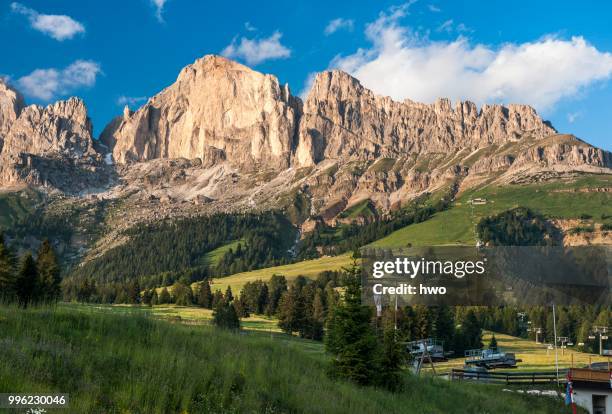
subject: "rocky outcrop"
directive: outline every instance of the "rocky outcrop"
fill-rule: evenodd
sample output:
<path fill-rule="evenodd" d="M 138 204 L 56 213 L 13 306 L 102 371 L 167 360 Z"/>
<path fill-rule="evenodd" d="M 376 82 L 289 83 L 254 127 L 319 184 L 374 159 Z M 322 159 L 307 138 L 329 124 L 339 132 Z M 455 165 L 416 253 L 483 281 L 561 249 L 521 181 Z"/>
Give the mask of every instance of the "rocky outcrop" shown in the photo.
<path fill-rule="evenodd" d="M 2 150 L 4 139 L 6 135 L 17 118 L 25 105 L 23 98 L 19 92 L 12 88 L 0 77 L 0 153 Z"/>
<path fill-rule="evenodd" d="M 106 178 L 107 174 L 103 174 L 100 167 L 101 157 L 95 149 L 92 134 L 92 126 L 84 102 L 77 98 L 71 98 L 65 101 L 59 101 L 46 107 L 31 105 L 22 109 L 16 119 L 13 120 L 4 138 L 4 143 L 0 158 L 0 182 L 5 185 L 22 183 L 52 187 L 70 191 L 82 191 Z"/>
<path fill-rule="evenodd" d="M 497 143 L 519 140 L 526 136 L 541 138 L 555 133 L 554 129 L 540 118 L 532 107 L 524 105 L 486 105 L 479 111 L 473 102 L 459 102 L 453 110 L 449 99 L 440 99 L 431 105 L 409 101 L 397 102 L 388 97 L 379 96 L 362 86 L 359 81 L 347 74 L 339 71 L 329 71 L 318 74 L 304 105 L 304 112 L 300 126 L 299 142 L 296 152 L 296 159 L 299 165 L 311 165 L 327 158 L 345 158 L 374 159 L 380 157 L 396 158 L 411 153 L 423 154 L 455 151 L 466 148 L 474 149 Z"/>
<path fill-rule="evenodd" d="M 205 165 L 216 159 L 224 159 L 243 170 L 250 170 L 259 164 L 280 169 L 288 167 L 297 123 L 299 102 L 291 96 L 287 86 L 281 86 L 275 77 L 259 73 L 228 59 L 216 56 L 206 56 L 181 71 L 175 83 L 151 99 L 133 114 L 125 113 L 120 121 L 115 121 L 100 137 L 113 149 L 113 156 L 116 162 L 124 163 L 162 158 L 174 158 L 201 159 Z"/>
<path fill-rule="evenodd" d="M 344 211 L 367 200 L 376 210 L 389 211 L 426 193 L 449 194 L 487 183 L 504 185 L 556 179 L 568 173 L 612 173 L 612 154 L 591 146 L 572 136 L 560 135 L 528 105 L 486 105 L 479 109 L 472 102 L 460 102 L 453 106 L 446 98 L 431 104 L 393 101 L 364 88 L 356 78 L 337 70 L 318 74 L 304 103 L 274 78 L 222 57 L 208 55 L 181 70 L 176 82 L 156 95 L 135 112 L 127 107 L 104 128 L 99 140 L 92 140 L 92 129 L 84 103 L 75 97 L 46 107 L 24 105 L 20 95 L 0 81 L 0 160 L 0 185 L 23 183 L 47 186 L 70 192 L 88 191 L 107 182 L 115 171 L 119 177 L 108 198 L 136 194 L 143 203 L 155 200 L 170 214 L 187 207 L 212 211 L 289 208 L 299 212 L 301 219 L 317 216 L 332 223 Z"/>

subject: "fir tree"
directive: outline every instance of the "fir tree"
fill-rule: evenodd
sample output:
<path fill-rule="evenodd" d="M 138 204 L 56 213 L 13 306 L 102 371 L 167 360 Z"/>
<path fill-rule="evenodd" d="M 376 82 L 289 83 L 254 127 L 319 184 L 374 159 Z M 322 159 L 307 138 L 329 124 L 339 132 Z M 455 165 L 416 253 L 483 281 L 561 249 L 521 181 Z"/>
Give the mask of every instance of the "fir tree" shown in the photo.
<path fill-rule="evenodd" d="M 48 240 L 45 238 L 39 249 L 36 264 L 39 276 L 39 281 L 38 286 L 40 291 L 37 296 L 43 301 L 48 302 L 52 302 L 58 300 L 61 292 L 60 283 L 61 283 L 60 268 L 55 254 Z"/>
<path fill-rule="evenodd" d="M 16 291 L 19 305 L 24 308 L 36 300 L 38 273 L 36 268 L 36 264 L 30 252 L 28 252 L 23 256 L 17 276 L 16 285 Z"/>
<path fill-rule="evenodd" d="M 332 372 L 335 376 L 347 379 L 361 385 L 370 385 L 376 383 L 379 373 L 377 340 L 371 322 L 372 315 L 370 308 L 361 304 L 361 289 L 359 281 L 359 270 L 356 265 L 349 271 L 343 300 L 333 308 L 331 319 L 332 323 L 328 327 L 328 332 L 325 343 L 327 351 L 333 355 Z"/>
<path fill-rule="evenodd" d="M 497 351 L 498 345 L 495 335 L 495 334 L 493 334 L 490 340 L 488 347 L 488 349 Z"/>
<path fill-rule="evenodd" d="M 164 287 L 159 295 L 159 304 L 167 304 L 171 303 L 171 297 L 167 288 L 168 287 Z"/>
<path fill-rule="evenodd" d="M 0 302 L 5 301 L 10 301 L 14 300 L 16 285 L 15 258 L 9 248 L 5 244 L 3 234 L 0 232 Z"/>
<path fill-rule="evenodd" d="M 227 302 L 230 303 L 234 300 L 233 294 L 231 288 L 232 287 L 228 285 L 224 297 Z"/>
<path fill-rule="evenodd" d="M 198 292 L 197 297 L 197 304 L 201 307 L 209 309 L 212 309 L 213 296 L 211 291 L 210 284 L 208 280 L 204 280 L 204 281 L 200 283 Z"/>
<path fill-rule="evenodd" d="M 152 289 L 151 298 L 151 306 L 154 306 L 158 304 L 159 302 L 159 297 L 155 288 Z"/>
<path fill-rule="evenodd" d="M 240 321 L 237 314 L 236 310 L 233 304 L 224 300 L 220 300 L 216 305 L 213 314 L 213 323 L 216 327 L 235 330 L 240 328 Z"/>

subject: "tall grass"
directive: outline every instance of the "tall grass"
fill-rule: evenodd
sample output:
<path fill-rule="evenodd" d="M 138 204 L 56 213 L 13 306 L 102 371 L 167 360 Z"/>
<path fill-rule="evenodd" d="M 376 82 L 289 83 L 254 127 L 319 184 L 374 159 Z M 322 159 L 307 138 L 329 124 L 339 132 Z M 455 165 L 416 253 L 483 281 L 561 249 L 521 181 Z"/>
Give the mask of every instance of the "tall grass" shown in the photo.
<path fill-rule="evenodd" d="M 70 393 L 70 413 L 397 413 L 484 413 L 565 412 L 561 402 L 541 397 L 531 397 L 503 392 L 498 387 L 463 383 L 453 383 L 425 377 L 418 378 L 407 375 L 405 392 L 394 394 L 371 388 L 360 388 L 348 383 L 332 381 L 326 374 L 327 360 L 309 355 L 307 351 L 295 346 L 287 346 L 263 336 L 224 332 L 205 326 L 185 326 L 156 320 L 143 314 L 133 313 L 116 314 L 91 311 L 77 311 L 64 307 L 21 310 L 13 307 L 0 306 L 0 392 Z"/>

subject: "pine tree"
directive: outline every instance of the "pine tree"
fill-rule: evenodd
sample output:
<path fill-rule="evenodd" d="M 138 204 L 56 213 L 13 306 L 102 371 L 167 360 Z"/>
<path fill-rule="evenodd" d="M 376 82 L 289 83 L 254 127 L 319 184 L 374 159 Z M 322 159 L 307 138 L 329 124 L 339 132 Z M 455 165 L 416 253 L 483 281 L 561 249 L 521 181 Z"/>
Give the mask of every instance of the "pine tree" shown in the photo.
<path fill-rule="evenodd" d="M 0 302 L 5 301 L 13 301 L 16 293 L 16 279 L 15 258 L 11 251 L 5 244 L 3 234 L 0 232 Z"/>
<path fill-rule="evenodd" d="M 154 290 L 155 289 L 150 290 L 146 289 L 145 290 L 143 293 L 142 299 L 142 303 L 149 307 L 152 306 L 152 293 Z"/>
<path fill-rule="evenodd" d="M 403 382 L 400 368 L 403 361 L 403 357 L 402 348 L 397 338 L 397 333 L 394 326 L 389 325 L 383 332 L 382 343 L 382 354 L 380 362 L 380 366 L 378 384 L 379 385 L 391 391 L 400 391 L 403 387 Z"/>
<path fill-rule="evenodd" d="M 488 347 L 488 349 L 497 351 L 498 345 L 495 335 L 495 334 L 493 334 L 490 340 Z"/>
<path fill-rule="evenodd" d="M 36 268 L 36 264 L 31 254 L 28 251 L 22 258 L 21 264 L 17 275 L 16 286 L 16 291 L 19 304 L 21 307 L 25 308 L 37 299 L 35 295 L 37 290 L 38 273 Z"/>
<path fill-rule="evenodd" d="M 312 306 L 312 329 L 311 338 L 317 340 L 322 339 L 324 331 L 323 330 L 325 319 L 324 294 L 320 287 L 316 292 L 314 298 Z"/>
<path fill-rule="evenodd" d="M 268 303 L 266 311 L 266 314 L 271 315 L 276 314 L 278 307 L 279 302 L 281 297 L 283 293 L 287 291 L 287 282 L 285 276 L 276 274 L 271 277 L 269 284 L 269 294 Z"/>
<path fill-rule="evenodd" d="M 159 296 L 159 301 L 158 299 L 159 304 L 167 304 L 171 303 L 171 298 L 168 289 L 165 287 L 164 287 L 161 292 Z"/>
<path fill-rule="evenodd" d="M 213 295 L 212 302 L 212 308 L 215 309 L 218 303 L 222 302 L 224 301 L 224 297 L 222 292 L 218 289 L 217 289 Z"/>
<path fill-rule="evenodd" d="M 126 293 L 127 297 L 126 299 L 128 304 L 139 304 L 141 301 L 140 285 L 138 279 L 135 279 L 128 284 Z"/>
<path fill-rule="evenodd" d="M 233 294 L 231 288 L 232 287 L 228 285 L 224 296 L 226 301 L 229 303 L 231 303 L 234 299 Z"/>
<path fill-rule="evenodd" d="M 359 281 L 360 271 L 356 265 L 348 272 L 343 301 L 336 305 L 332 312 L 331 319 L 332 323 L 328 327 L 328 333 L 326 337 L 326 350 L 333 355 L 332 368 L 332 373 L 336 376 L 350 380 L 361 385 L 368 385 L 376 383 L 379 375 L 378 352 L 377 340 L 371 322 L 372 315 L 370 308 L 361 304 L 361 289 Z"/>
<path fill-rule="evenodd" d="M 454 336 L 455 326 L 453 314 L 448 306 L 444 305 L 441 305 L 431 309 L 434 321 L 433 326 L 434 331 L 433 336 L 437 339 L 444 342 L 444 345 L 447 347 L 451 345 Z"/>
<path fill-rule="evenodd" d="M 52 302 L 58 300 L 61 292 L 60 283 L 61 283 L 60 268 L 55 254 L 49 241 L 45 238 L 39 249 L 36 264 L 39 276 L 39 281 L 38 286 L 40 290 L 37 296 L 44 302 Z"/>
<path fill-rule="evenodd" d="M 305 316 L 303 302 L 298 288 L 294 284 L 288 291 L 283 294 L 279 303 L 278 312 L 279 321 L 278 324 L 283 331 L 289 334 L 301 330 Z"/>
<path fill-rule="evenodd" d="M 483 347 L 482 338 L 482 330 L 479 322 L 474 311 L 471 308 L 467 313 L 461 327 L 461 334 L 463 337 L 465 349 L 479 349 Z"/>
<path fill-rule="evenodd" d="M 151 298 L 151 306 L 154 306 L 158 304 L 159 302 L 159 297 L 155 288 L 152 289 Z"/>
<path fill-rule="evenodd" d="M 240 321 L 233 303 L 228 302 L 224 300 L 220 300 L 216 305 L 213 314 L 213 324 L 217 327 L 227 329 L 232 329 L 232 330 L 240 328 Z"/>
<path fill-rule="evenodd" d="M 208 280 L 204 280 L 204 281 L 200 283 L 197 298 L 197 304 L 201 307 L 209 309 L 212 309 L 213 296 L 211 291 L 210 284 Z"/>

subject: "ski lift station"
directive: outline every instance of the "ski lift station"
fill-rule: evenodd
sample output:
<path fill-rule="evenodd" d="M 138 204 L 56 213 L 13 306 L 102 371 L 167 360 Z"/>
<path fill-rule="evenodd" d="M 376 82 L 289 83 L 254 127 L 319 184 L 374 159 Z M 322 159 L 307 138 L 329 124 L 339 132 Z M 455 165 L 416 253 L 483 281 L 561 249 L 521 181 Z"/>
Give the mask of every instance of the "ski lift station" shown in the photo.
<path fill-rule="evenodd" d="M 516 359 L 514 353 L 503 352 L 500 348 L 496 349 L 477 349 L 465 351 L 465 366 L 473 366 L 482 367 L 487 369 L 504 368 L 516 368 L 517 363 L 522 361 L 520 359 Z"/>

